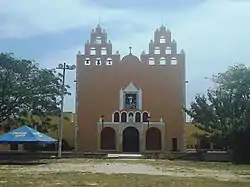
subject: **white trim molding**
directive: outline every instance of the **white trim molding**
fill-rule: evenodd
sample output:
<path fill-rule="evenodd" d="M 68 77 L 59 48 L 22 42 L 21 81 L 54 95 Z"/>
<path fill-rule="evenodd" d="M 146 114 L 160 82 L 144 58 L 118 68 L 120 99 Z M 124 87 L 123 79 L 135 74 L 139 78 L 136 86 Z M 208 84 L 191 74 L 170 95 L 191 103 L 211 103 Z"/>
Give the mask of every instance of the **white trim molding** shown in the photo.
<path fill-rule="evenodd" d="M 126 123 L 129 124 L 129 122 L 103 122 L 103 125 L 118 125 Z M 163 122 L 150 122 L 150 125 L 154 126 L 155 125 L 160 125 L 161 126 L 166 124 Z M 148 125 L 148 122 L 140 122 L 140 124 L 147 125 Z M 97 125 L 102 125 L 102 122 L 97 122 Z M 135 124 L 139 124 L 139 122 L 137 123 L 132 123 Z"/>
<path fill-rule="evenodd" d="M 114 122 L 114 114 L 117 113 L 119 114 L 119 123 L 121 120 L 121 115 L 120 111 L 114 111 L 112 114 L 112 122 Z"/>
<path fill-rule="evenodd" d="M 140 110 L 142 110 L 142 90 L 135 87 L 135 86 L 132 81 L 125 89 L 120 89 L 119 104 L 119 109 L 122 110 L 124 109 L 125 95 L 125 94 L 132 93 L 137 95 L 137 104 L 136 108 Z"/>
<path fill-rule="evenodd" d="M 120 114 L 121 118 L 120 116 L 120 122 L 122 122 L 122 114 L 125 113 L 126 113 L 126 122 L 128 122 L 128 112 L 126 111 L 122 111 L 120 112 L 121 116 Z M 124 122 L 123 121 L 123 123 L 124 123 Z"/>

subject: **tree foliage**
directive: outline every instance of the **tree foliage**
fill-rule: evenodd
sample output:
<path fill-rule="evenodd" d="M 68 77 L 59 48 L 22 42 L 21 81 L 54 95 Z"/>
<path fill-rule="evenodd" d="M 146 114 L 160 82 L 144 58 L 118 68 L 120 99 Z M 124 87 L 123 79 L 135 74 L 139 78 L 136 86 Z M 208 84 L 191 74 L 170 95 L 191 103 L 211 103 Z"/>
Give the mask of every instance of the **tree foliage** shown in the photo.
<path fill-rule="evenodd" d="M 37 120 L 42 124 L 49 124 L 49 116 L 55 115 L 59 115 L 60 111 L 59 104 L 60 106 L 60 98 L 62 86 L 62 76 L 56 73 L 55 69 L 51 69 L 39 68 L 38 64 L 33 61 L 23 59 L 19 59 L 15 58 L 13 54 L 7 53 L 0 53 L 0 123 L 4 129 L 9 129 L 10 123 L 7 122 L 12 121 L 19 120 L 23 117 L 31 111 L 33 116 L 36 116 Z M 69 94 L 66 88 L 65 89 L 65 94 Z M 42 131 L 46 131 L 45 127 Z"/>
<path fill-rule="evenodd" d="M 193 122 L 197 125 L 197 127 L 210 133 L 211 133 L 210 139 L 215 143 L 223 142 L 224 146 L 234 149 L 236 145 L 237 140 L 237 135 L 243 133 L 247 133 L 250 127 L 250 68 L 242 64 L 231 67 L 226 71 L 213 76 L 212 80 L 215 84 L 214 88 L 207 90 L 207 93 L 198 95 L 195 97 L 195 101 L 191 102 L 190 106 L 191 105 L 190 109 L 184 109 L 191 118 Z"/>

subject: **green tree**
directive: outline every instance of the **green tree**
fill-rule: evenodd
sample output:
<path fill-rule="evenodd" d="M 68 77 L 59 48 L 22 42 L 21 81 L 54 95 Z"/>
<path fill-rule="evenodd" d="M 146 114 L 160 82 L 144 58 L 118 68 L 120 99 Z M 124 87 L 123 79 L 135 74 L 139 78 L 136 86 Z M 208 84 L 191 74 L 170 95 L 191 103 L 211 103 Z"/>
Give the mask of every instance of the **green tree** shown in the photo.
<path fill-rule="evenodd" d="M 21 116 L 25 116 L 25 113 L 28 114 L 27 111 L 32 111 L 32 116 L 36 116 L 36 120 L 41 124 L 41 130 L 46 132 L 47 130 L 48 124 L 50 124 L 50 120 L 49 116 L 58 115 L 60 114 L 60 97 L 62 86 L 62 75 L 57 73 L 54 69 L 39 68 L 38 64 L 33 61 L 22 59 L 17 59 L 13 54 L 9 53 L 0 53 L 0 122 L 1 126 L 5 129 L 11 129 L 7 126 L 12 123 L 5 123 L 11 119 L 21 120 Z M 65 94 L 69 94 L 67 91 L 68 86 L 65 86 Z"/>
<path fill-rule="evenodd" d="M 243 141 L 242 137 L 249 136 L 250 122 L 250 68 L 242 64 L 229 67 L 227 71 L 213 76 L 212 80 L 215 84 L 214 88 L 207 90 L 207 93 L 198 95 L 195 97 L 195 101 L 191 102 L 190 109 L 184 109 L 191 118 L 194 123 L 197 124 L 197 127 L 210 133 L 211 133 L 210 138 L 212 142 L 221 144 L 226 147 L 233 150 L 236 155 L 236 147 L 243 147 L 241 143 L 250 144 L 250 139 L 249 141 L 246 137 Z"/>

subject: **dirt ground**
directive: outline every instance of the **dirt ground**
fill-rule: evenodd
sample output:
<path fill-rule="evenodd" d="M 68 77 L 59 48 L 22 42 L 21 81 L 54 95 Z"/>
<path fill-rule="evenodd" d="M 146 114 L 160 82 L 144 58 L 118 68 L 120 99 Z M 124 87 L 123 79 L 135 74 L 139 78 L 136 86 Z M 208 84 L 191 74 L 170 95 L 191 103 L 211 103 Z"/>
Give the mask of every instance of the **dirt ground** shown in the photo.
<path fill-rule="evenodd" d="M 74 172 L 85 173 L 89 173 L 120 174 L 135 174 L 156 175 L 161 176 L 182 177 L 186 177 L 190 178 L 194 177 L 198 177 L 215 179 L 221 181 L 227 181 L 250 182 L 250 173 L 236 172 L 231 170 L 211 168 L 200 168 L 189 166 L 178 166 L 170 165 L 169 167 L 165 165 L 163 166 L 154 166 L 154 164 L 138 163 L 136 161 L 112 162 L 86 162 L 81 162 L 72 163 L 68 162 L 61 162 L 63 163 L 54 162 L 44 165 L 16 168 L 13 171 L 21 170 L 23 174 L 26 173 L 33 174 L 50 173 L 48 172 L 55 173 Z"/>

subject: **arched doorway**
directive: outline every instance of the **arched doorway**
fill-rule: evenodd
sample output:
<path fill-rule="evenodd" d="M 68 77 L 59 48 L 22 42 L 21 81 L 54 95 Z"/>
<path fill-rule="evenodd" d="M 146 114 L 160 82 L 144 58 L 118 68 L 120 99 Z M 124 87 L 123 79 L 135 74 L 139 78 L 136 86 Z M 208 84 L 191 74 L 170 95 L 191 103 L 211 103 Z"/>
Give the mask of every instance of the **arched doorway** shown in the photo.
<path fill-rule="evenodd" d="M 122 149 L 123 152 L 139 152 L 140 143 L 138 142 L 140 142 L 139 139 L 140 141 L 139 135 L 139 131 L 134 127 L 127 127 L 123 132 Z"/>
<path fill-rule="evenodd" d="M 162 148 L 161 137 L 162 139 L 161 135 L 161 131 L 158 128 L 152 127 L 148 129 L 146 133 L 146 150 L 155 151 L 160 151 Z"/>
<path fill-rule="evenodd" d="M 101 146 L 101 150 L 116 150 L 116 133 L 114 129 L 110 127 L 105 127 L 101 132 L 101 136 L 100 140 L 101 140 L 100 144 Z"/>

